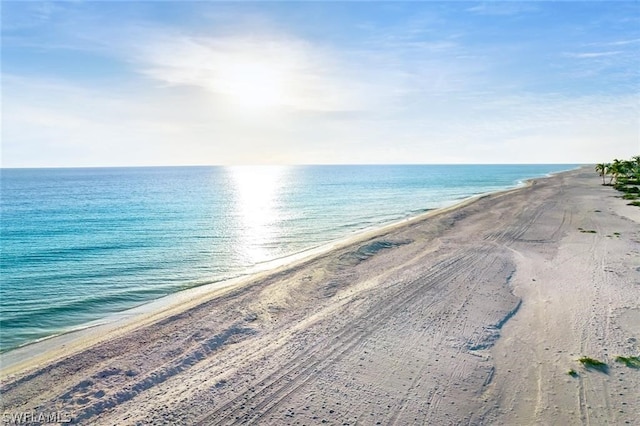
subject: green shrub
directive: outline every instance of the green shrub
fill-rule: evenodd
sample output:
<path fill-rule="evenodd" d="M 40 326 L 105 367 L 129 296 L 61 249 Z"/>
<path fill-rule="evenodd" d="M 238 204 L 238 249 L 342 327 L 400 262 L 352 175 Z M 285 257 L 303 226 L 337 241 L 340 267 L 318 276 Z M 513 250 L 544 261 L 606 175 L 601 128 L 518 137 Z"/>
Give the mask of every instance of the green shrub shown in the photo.
<path fill-rule="evenodd" d="M 638 356 L 633 356 L 627 357 L 621 356 L 617 356 L 615 359 L 616 362 L 622 363 L 631 368 L 640 368 L 640 357 Z"/>
<path fill-rule="evenodd" d="M 605 372 L 608 370 L 608 365 L 605 363 L 596 359 L 584 356 L 578 359 L 578 360 L 585 368 L 589 369 L 593 369 Z"/>

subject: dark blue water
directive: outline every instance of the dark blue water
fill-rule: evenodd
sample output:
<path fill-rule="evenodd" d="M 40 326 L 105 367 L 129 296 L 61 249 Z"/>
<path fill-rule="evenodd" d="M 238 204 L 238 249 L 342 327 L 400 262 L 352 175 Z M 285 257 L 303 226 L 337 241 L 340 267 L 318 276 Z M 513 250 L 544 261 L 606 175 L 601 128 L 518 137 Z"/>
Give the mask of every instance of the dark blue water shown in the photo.
<path fill-rule="evenodd" d="M 452 203 L 465 197 L 515 186 L 524 179 L 571 168 L 575 165 L 466 165 L 462 166 L 336 166 L 236 167 L 97 168 L 75 169 L 2 169 L 1 179 L 0 350 L 7 350 L 25 343 L 60 332 L 182 289 L 241 275 L 250 268 L 348 235 L 356 231 L 397 220 Z"/>

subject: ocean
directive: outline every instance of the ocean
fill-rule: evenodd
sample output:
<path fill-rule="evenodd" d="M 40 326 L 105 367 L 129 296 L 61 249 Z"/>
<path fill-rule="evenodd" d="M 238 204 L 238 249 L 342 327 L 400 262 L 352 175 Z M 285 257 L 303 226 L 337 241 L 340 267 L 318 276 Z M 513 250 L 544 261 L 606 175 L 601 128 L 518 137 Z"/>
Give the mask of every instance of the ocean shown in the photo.
<path fill-rule="evenodd" d="M 474 195 L 515 187 L 527 179 L 573 168 L 577 165 L 454 165 L 185 167 L 38 169 L 1 169 L 0 352 L 37 340 L 68 331 L 90 322 L 187 288 L 241 276 L 283 258 L 362 231 L 448 205 Z"/>

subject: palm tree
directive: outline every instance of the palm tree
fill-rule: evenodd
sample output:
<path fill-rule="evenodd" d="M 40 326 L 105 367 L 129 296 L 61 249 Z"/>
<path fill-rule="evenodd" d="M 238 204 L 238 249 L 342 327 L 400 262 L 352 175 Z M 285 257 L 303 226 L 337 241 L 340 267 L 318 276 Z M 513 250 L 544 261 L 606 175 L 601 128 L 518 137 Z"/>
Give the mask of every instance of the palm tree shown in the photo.
<path fill-rule="evenodd" d="M 639 184 L 640 184 L 640 156 L 634 156 L 631 161 L 632 163 L 632 175 L 636 182 L 634 183 Z"/>
<path fill-rule="evenodd" d="M 605 176 L 609 175 L 610 179 L 607 185 L 613 185 L 615 189 L 624 193 L 621 197 L 626 200 L 631 200 L 630 205 L 640 206 L 640 156 L 635 156 L 628 160 L 623 160 L 615 159 L 611 164 L 603 163 L 595 165 L 595 170 L 603 179 L 603 185 L 605 185 Z"/>
<path fill-rule="evenodd" d="M 619 177 L 624 174 L 624 165 L 622 161 L 618 159 L 614 159 L 613 161 L 614 162 L 609 165 L 608 170 L 611 176 L 609 183 L 611 185 L 614 180 L 617 183 Z"/>
<path fill-rule="evenodd" d="M 627 178 L 631 178 L 633 174 L 634 166 L 634 162 L 630 160 L 625 160 L 624 162 L 623 160 L 623 165 L 624 173 Z"/>
<path fill-rule="evenodd" d="M 595 171 L 602 177 L 603 181 L 603 185 L 606 185 L 605 181 L 605 177 L 608 171 L 609 165 L 610 164 L 604 163 L 600 163 L 595 165 Z"/>

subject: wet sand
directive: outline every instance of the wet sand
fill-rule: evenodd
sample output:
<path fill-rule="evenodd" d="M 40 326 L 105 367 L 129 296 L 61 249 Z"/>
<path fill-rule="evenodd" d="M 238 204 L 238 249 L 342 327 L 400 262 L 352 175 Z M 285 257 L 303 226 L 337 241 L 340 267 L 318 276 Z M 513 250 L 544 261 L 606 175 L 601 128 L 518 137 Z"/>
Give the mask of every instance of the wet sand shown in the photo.
<path fill-rule="evenodd" d="M 640 371 L 614 361 L 617 355 L 640 356 L 640 209 L 625 204 L 611 188 L 602 187 L 591 167 L 533 181 L 528 187 L 496 194 L 363 235 L 295 263 L 222 288 L 198 291 L 172 304 L 109 328 L 93 328 L 65 342 L 56 339 L 22 351 L 21 359 L 4 355 L 1 390 L 3 413 L 60 413 L 79 424 L 307 424 L 401 424 L 634 424 L 640 416 Z M 576 359 L 585 355 L 608 363 L 605 369 L 586 369 Z"/>

